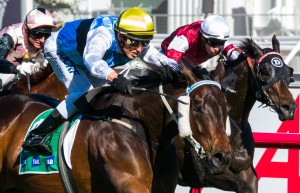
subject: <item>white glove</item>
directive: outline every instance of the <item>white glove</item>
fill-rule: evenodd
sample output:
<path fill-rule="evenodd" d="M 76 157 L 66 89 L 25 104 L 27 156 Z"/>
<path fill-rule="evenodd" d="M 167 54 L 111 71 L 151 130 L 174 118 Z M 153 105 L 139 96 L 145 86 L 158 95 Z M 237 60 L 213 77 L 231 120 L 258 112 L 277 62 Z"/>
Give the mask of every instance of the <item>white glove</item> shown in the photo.
<path fill-rule="evenodd" d="M 22 62 L 22 64 L 21 64 L 16 67 L 19 72 L 24 75 L 28 74 L 30 75 L 32 73 L 33 69 L 33 63 L 29 62 Z"/>

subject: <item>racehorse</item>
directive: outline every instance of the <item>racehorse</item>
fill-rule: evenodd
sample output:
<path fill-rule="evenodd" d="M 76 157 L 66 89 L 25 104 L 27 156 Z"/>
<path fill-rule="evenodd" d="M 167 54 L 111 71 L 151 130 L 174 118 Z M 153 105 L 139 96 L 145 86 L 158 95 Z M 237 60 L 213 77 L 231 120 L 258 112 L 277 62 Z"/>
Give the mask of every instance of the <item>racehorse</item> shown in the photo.
<path fill-rule="evenodd" d="M 205 186 L 218 188 L 227 191 L 244 192 L 248 185 L 254 193 L 258 193 L 258 182 L 256 173 L 253 164 L 253 160 L 255 145 L 251 127 L 248 121 L 250 112 L 255 102 L 258 101 L 264 105 L 271 108 L 278 114 L 279 120 L 283 121 L 294 119 L 296 107 L 295 101 L 291 93 L 288 88 L 289 83 L 293 81 L 293 69 L 285 64 L 280 53 L 280 46 L 275 34 L 272 39 L 272 48 L 261 48 L 251 39 L 247 38 L 242 41 L 238 49 L 242 53 L 238 59 L 232 62 L 220 60 L 219 62 L 224 63 L 225 73 L 221 83 L 229 106 L 229 115 L 231 122 L 231 134 L 230 139 L 233 152 L 237 152 L 236 161 L 233 159 L 228 171 L 220 175 L 211 175 L 206 179 Z M 193 187 L 201 187 L 203 183 L 197 182 L 194 177 L 192 182 L 185 178 L 185 183 Z M 185 172 L 182 168 L 181 172 Z M 240 182 L 241 178 L 244 182 Z"/>
<path fill-rule="evenodd" d="M 167 151 L 172 138 L 179 133 L 176 123 L 158 94 L 158 84 L 148 76 L 149 80 L 144 77 L 140 80 L 145 81 L 144 85 L 148 91 L 135 91 L 130 95 L 124 95 L 116 92 L 110 87 L 103 90 L 93 98 L 88 110 L 82 110 L 83 116 L 77 131 L 71 155 L 72 173 L 78 192 L 129 192 L 133 193 L 168 192 L 174 192 L 178 180 L 177 167 L 169 173 L 155 172 L 170 163 L 162 162 L 166 157 L 170 160 L 176 160 L 176 154 Z M 194 160 L 198 160 L 202 156 L 203 169 L 208 173 L 219 174 L 230 164 L 231 150 L 228 137 L 225 132 L 225 125 L 227 113 L 227 108 L 224 96 L 216 82 L 199 80 L 191 71 L 183 66 L 183 71 L 186 81 L 167 82 L 166 80 L 181 80 L 174 73 L 163 71 L 165 79 L 162 84 L 166 99 L 171 109 L 177 114 L 178 103 L 186 104 L 185 102 L 173 97 L 184 96 L 188 89 L 190 104 L 188 111 L 191 133 L 186 139 L 191 150 L 191 154 L 195 155 Z M 36 100 L 27 95 L 8 95 L 0 98 L 0 134 L 1 145 L 0 150 L 0 192 L 28 193 L 49 192 L 65 192 L 58 174 L 44 175 L 17 175 L 20 165 L 19 156 L 21 145 L 30 123 L 39 113 L 51 107 L 44 103 Z"/>
<path fill-rule="evenodd" d="M 253 159 L 254 151 L 254 143 L 250 127 L 248 120 L 249 114 L 256 100 L 258 100 L 275 109 L 282 121 L 294 118 L 295 105 L 294 101 L 285 83 L 291 80 L 293 70 L 285 65 L 272 71 L 272 66 L 268 66 L 264 59 L 258 66 L 259 61 L 265 54 L 275 52 L 280 53 L 279 43 L 275 35 L 272 40 L 273 48 L 262 49 L 254 42 L 250 39 L 246 39 L 240 46 L 240 50 L 243 54 L 238 60 L 233 63 L 228 62 L 224 65 L 226 74 L 221 84 L 225 90 L 225 95 L 230 108 L 231 121 L 236 129 L 232 130 L 231 142 L 236 156 L 232 161 L 232 165 L 236 166 L 225 172 L 227 174 L 206 176 L 204 181 L 203 175 L 199 180 L 199 175 L 194 172 L 196 168 L 188 168 L 194 165 L 189 164 L 189 154 L 184 148 L 184 142 L 178 137 L 175 138 L 176 145 L 181 171 L 181 175 L 184 179 L 182 185 L 187 185 L 193 187 L 199 187 L 208 186 L 230 191 L 243 192 L 247 191 L 248 185 L 239 179 L 244 179 L 251 187 L 253 192 L 257 192 L 257 178 L 251 160 Z M 269 88 L 263 92 L 264 81 L 268 76 L 277 81 Z M 64 97 L 65 93 L 45 93 L 54 97 Z M 288 75 L 280 81 L 280 73 Z M 265 58 L 277 58 L 270 54 Z M 59 81 L 56 79 L 52 83 L 52 85 Z M 51 88 L 51 86 L 43 85 L 47 88 Z M 255 71 L 254 76 L 251 68 Z M 244 147 L 248 148 L 246 153 Z M 249 163 L 252 167 L 249 168 Z"/>

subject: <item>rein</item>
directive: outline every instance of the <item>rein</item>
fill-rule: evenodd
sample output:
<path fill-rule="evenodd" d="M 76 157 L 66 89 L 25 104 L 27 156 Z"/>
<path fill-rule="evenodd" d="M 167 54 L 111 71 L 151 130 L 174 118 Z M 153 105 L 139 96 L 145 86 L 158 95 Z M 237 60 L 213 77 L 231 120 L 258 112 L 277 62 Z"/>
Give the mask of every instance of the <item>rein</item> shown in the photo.
<path fill-rule="evenodd" d="M 159 92 L 157 91 L 144 88 L 134 87 L 132 87 L 132 90 L 143 91 L 145 91 L 158 94 L 162 96 L 167 97 L 177 102 L 179 102 L 183 104 L 187 104 L 187 103 L 173 96 L 166 94 L 162 92 Z"/>

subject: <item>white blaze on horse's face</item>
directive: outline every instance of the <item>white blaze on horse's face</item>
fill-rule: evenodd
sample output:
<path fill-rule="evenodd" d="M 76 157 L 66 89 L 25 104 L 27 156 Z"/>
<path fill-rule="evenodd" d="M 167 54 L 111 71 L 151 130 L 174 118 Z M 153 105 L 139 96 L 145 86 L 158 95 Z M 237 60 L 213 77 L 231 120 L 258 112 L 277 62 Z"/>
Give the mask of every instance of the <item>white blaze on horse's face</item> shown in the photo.
<path fill-rule="evenodd" d="M 186 137 L 192 135 L 192 130 L 191 130 L 189 113 L 190 111 L 190 97 L 188 96 L 182 96 L 178 97 L 178 99 L 188 104 L 184 104 L 180 102 L 178 102 L 178 125 L 179 135 L 182 137 Z"/>

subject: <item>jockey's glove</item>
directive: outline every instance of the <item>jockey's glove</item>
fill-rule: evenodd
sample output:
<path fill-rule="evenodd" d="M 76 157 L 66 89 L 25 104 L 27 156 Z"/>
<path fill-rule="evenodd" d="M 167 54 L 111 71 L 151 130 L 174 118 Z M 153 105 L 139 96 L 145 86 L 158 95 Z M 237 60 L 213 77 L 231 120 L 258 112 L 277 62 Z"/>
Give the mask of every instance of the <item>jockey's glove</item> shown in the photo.
<path fill-rule="evenodd" d="M 22 62 L 21 64 L 16 67 L 19 72 L 20 73 L 24 75 L 31 74 L 33 69 L 32 66 L 33 68 L 33 63 L 29 62 Z"/>
<path fill-rule="evenodd" d="M 112 87 L 113 85 L 115 89 L 124 94 L 132 94 L 132 89 L 133 85 L 131 80 L 127 79 L 121 74 L 119 74 L 117 78 L 114 78 L 112 82 Z"/>

